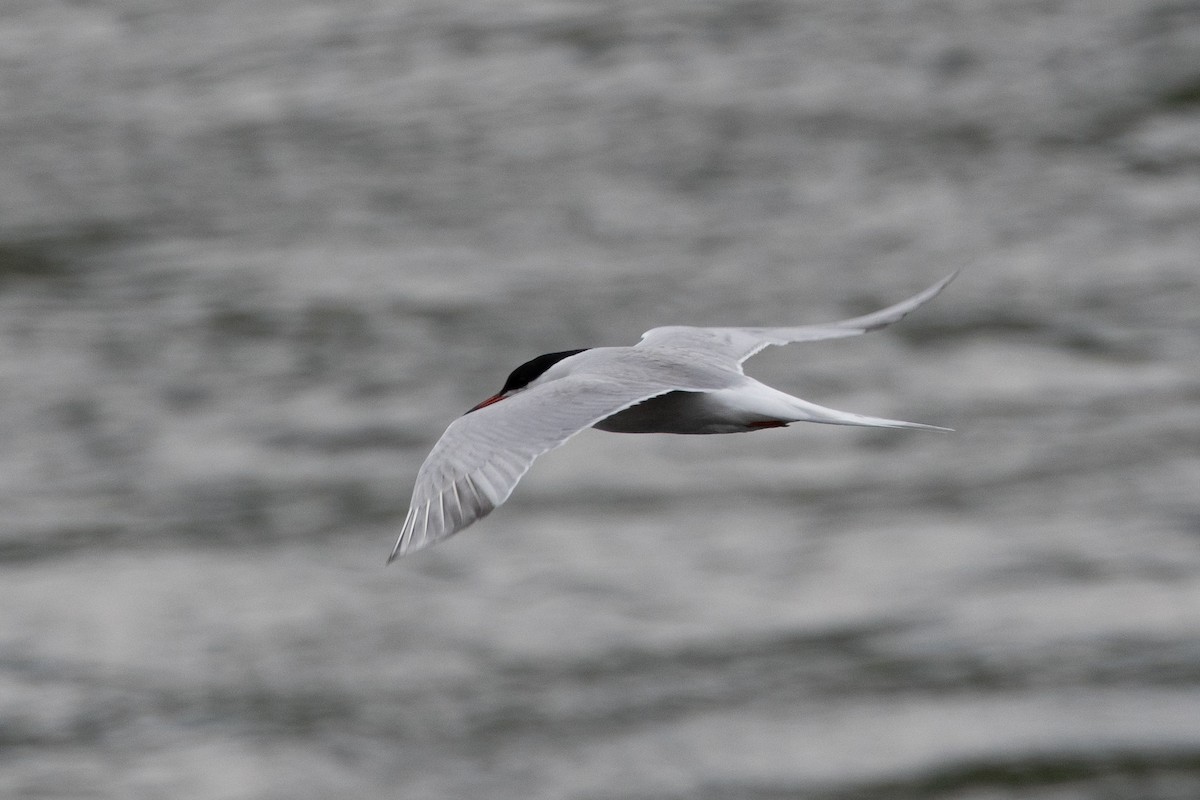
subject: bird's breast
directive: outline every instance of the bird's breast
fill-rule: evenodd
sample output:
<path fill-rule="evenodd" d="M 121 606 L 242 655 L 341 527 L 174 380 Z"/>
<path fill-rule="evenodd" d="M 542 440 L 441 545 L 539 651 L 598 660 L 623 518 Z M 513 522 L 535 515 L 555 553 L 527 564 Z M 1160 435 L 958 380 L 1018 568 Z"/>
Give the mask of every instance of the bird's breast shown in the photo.
<path fill-rule="evenodd" d="M 722 401 L 721 392 L 673 391 L 644 401 L 609 417 L 594 425 L 599 430 L 622 433 L 665 433 L 695 435 L 745 432 L 763 427 L 763 415 L 753 413 L 749 414 Z"/>

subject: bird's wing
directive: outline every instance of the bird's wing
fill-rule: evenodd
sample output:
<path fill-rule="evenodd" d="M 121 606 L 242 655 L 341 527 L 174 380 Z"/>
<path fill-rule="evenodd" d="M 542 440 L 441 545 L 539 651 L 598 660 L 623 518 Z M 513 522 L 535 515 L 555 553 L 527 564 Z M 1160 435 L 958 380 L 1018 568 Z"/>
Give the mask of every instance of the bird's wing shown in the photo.
<path fill-rule="evenodd" d="M 525 390 L 452 421 L 419 470 L 409 510 L 389 561 L 454 534 L 490 513 L 507 499 L 518 482 L 538 456 L 564 443 L 569 437 L 636 403 L 672 391 L 690 388 L 646 374 L 640 380 L 616 380 L 589 372 L 556 380 Z"/>
<path fill-rule="evenodd" d="M 791 343 L 855 336 L 884 327 L 896 322 L 937 295 L 957 275 L 956 271 L 922 292 L 906 300 L 870 314 L 831 323 L 792 327 L 759 328 L 670 326 L 654 328 L 644 333 L 636 347 L 669 347 L 701 350 L 740 364 L 769 345 L 781 345 Z"/>

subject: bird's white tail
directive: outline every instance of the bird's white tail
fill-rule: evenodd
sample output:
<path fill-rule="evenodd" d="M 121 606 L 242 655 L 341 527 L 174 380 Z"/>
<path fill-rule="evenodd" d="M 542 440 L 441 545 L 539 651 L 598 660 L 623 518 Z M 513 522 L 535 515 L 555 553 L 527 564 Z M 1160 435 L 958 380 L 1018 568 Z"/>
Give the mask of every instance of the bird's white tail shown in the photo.
<path fill-rule="evenodd" d="M 918 429 L 944 431 L 952 431 L 953 429 L 940 426 L 862 415 L 821 406 L 792 396 L 787 396 L 791 407 L 796 411 L 799 421 L 803 421 L 827 424 L 890 428 Z"/>
<path fill-rule="evenodd" d="M 862 415 L 821 406 L 785 393 L 746 376 L 737 386 L 708 393 L 704 397 L 722 418 L 739 419 L 753 428 L 762 425 L 762 421 L 803 422 L 870 427 L 918 429 L 949 431 L 953 429 L 931 425 Z"/>

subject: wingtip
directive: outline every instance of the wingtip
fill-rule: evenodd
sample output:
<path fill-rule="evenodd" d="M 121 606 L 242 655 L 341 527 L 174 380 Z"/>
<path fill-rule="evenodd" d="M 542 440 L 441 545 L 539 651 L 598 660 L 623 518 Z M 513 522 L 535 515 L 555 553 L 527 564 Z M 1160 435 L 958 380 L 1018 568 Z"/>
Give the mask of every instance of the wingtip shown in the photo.
<path fill-rule="evenodd" d="M 395 561 L 401 556 L 401 548 L 404 542 L 403 536 L 401 536 L 386 559 L 385 566 L 392 564 Z"/>
<path fill-rule="evenodd" d="M 955 432 L 955 429 L 942 426 L 923 423 L 905 423 L 895 426 L 911 429 L 926 431 L 931 431 L 937 433 L 950 433 Z"/>
<path fill-rule="evenodd" d="M 926 291 L 929 295 L 929 299 L 937 295 L 947 286 L 961 273 L 961 267 L 954 270 L 931 286 Z"/>

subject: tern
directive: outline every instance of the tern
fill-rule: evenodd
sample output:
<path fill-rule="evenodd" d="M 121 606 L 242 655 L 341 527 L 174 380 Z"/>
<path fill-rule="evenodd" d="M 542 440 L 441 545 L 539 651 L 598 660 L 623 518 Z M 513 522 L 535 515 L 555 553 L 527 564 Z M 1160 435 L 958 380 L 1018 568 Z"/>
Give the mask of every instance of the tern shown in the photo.
<path fill-rule="evenodd" d="M 914 297 L 870 314 L 831 323 L 793 327 L 657 327 L 645 332 L 636 346 L 587 348 L 543 354 L 514 369 L 499 392 L 478 404 L 450 424 L 419 469 L 410 506 L 389 562 L 460 532 L 504 503 L 535 459 L 588 427 L 605 431 L 629 433 L 719 434 L 785 427 L 796 421 L 871 427 L 951 430 L 937 426 L 860 415 L 820 406 L 777 390 L 743 374 L 742 363 L 768 346 L 855 336 L 893 324 L 937 295 L 957 275 L 956 271 Z"/>

